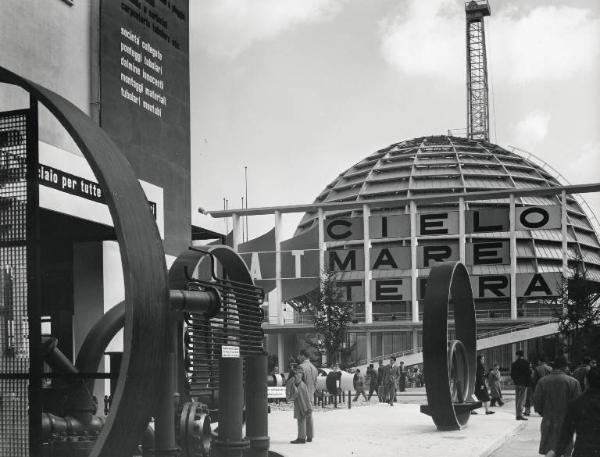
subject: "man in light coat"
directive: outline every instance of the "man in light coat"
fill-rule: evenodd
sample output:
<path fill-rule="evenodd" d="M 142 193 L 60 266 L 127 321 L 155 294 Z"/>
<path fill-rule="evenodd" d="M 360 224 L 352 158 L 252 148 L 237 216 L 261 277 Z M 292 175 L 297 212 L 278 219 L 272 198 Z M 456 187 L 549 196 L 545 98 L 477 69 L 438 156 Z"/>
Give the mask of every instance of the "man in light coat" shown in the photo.
<path fill-rule="evenodd" d="M 555 361 L 552 372 L 539 380 L 535 389 L 533 397 L 533 404 L 536 411 L 542 416 L 542 420 L 540 428 L 541 432 L 541 437 L 539 449 L 540 454 L 545 455 L 550 451 L 556 450 L 562 426 L 566 416 L 568 403 L 580 395 L 581 391 L 579 383 L 576 379 L 566 374 L 567 362 L 564 356 L 558 356 Z M 570 451 L 564 453 L 570 455 Z"/>
<path fill-rule="evenodd" d="M 311 362 L 308 353 L 305 349 L 302 349 L 299 354 L 298 358 L 299 364 L 297 369 L 303 372 L 303 381 L 306 385 L 309 401 L 313 401 L 316 389 L 316 385 L 318 374 L 318 370 Z M 314 436 L 312 414 L 312 409 L 306 416 L 306 426 L 307 442 L 311 442 Z"/>

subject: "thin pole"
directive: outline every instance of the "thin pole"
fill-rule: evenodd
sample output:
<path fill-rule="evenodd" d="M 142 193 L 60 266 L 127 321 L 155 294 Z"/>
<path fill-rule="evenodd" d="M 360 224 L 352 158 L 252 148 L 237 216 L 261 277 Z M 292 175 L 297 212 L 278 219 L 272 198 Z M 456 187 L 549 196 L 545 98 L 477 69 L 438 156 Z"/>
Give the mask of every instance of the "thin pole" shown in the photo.
<path fill-rule="evenodd" d="M 247 170 L 247 166 L 244 166 L 245 184 L 245 191 L 246 209 L 248 209 L 248 181 Z M 248 241 L 249 237 L 248 216 L 248 215 L 245 216 L 246 232 L 246 241 Z"/>
<path fill-rule="evenodd" d="M 228 232 L 227 227 L 227 218 L 224 218 L 225 229 L 225 235 L 226 237 Z M 225 211 L 227 210 L 226 199 L 227 198 L 223 197 L 223 207 Z"/>
<path fill-rule="evenodd" d="M 245 226 L 244 219 L 245 219 L 242 215 L 242 239 L 244 242 L 246 241 L 245 236 Z M 241 197 L 241 208 L 244 209 L 244 197 Z"/>
<path fill-rule="evenodd" d="M 228 224 L 229 218 L 227 217 L 225 218 L 226 230 L 226 237 L 229 232 Z M 225 204 L 226 210 L 229 209 L 229 204 L 228 199 L 225 199 Z"/>

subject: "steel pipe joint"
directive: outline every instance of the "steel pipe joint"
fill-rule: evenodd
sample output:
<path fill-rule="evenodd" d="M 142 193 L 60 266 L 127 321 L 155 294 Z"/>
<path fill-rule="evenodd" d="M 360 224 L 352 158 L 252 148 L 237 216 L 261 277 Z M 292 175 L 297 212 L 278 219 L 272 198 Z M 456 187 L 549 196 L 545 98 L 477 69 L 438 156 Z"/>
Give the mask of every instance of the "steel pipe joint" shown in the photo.
<path fill-rule="evenodd" d="M 222 300 L 220 293 L 215 289 L 210 289 L 203 291 L 191 291 L 176 289 L 177 290 L 170 289 L 170 301 L 172 310 L 179 312 L 203 313 L 209 318 L 215 316 L 221 308 Z"/>

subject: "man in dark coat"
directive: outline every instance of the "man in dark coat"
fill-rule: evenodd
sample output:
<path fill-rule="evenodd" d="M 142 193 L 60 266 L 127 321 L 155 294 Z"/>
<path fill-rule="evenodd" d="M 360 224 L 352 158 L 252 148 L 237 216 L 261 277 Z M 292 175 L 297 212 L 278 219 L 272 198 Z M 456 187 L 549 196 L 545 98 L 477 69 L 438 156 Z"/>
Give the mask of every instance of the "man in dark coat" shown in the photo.
<path fill-rule="evenodd" d="M 389 403 L 392 407 L 394 402 L 396 402 L 396 394 L 400 377 L 400 367 L 396 365 L 396 358 L 391 356 L 390 363 L 390 376 L 388 381 Z"/>
<path fill-rule="evenodd" d="M 384 397 L 384 401 L 388 403 L 393 406 L 392 399 L 392 387 L 394 387 L 395 381 L 392 377 L 392 368 L 396 358 L 392 357 L 389 364 L 383 366 L 383 375 Z M 395 387 L 393 394 L 395 397 Z"/>
<path fill-rule="evenodd" d="M 519 420 L 528 420 L 523 415 L 523 408 L 525 403 L 527 392 L 527 387 L 531 385 L 530 363 L 524 358 L 524 352 L 521 350 L 517 350 L 516 353 L 517 359 L 511 364 L 511 377 L 515 385 L 515 397 L 516 419 Z"/>
<path fill-rule="evenodd" d="M 406 389 L 406 384 L 407 372 L 403 361 L 401 361 L 399 366 L 398 368 L 399 374 L 399 378 L 398 382 L 399 386 L 399 391 L 403 393 Z"/>
<path fill-rule="evenodd" d="M 579 396 L 581 392 L 579 382 L 574 378 L 566 374 L 567 362 L 564 356 L 558 356 L 554 362 L 553 371 L 538 382 L 534 393 L 533 402 L 535 409 L 542 417 L 542 421 L 540 426 L 541 436 L 539 451 L 540 454 L 545 455 L 549 451 L 557 449 L 558 440 L 567 411 L 568 403 L 572 400 Z"/>
<path fill-rule="evenodd" d="M 379 360 L 378 364 L 377 377 L 378 391 L 377 389 L 379 401 L 381 402 L 385 401 L 384 375 L 384 370 L 383 361 Z"/>
<path fill-rule="evenodd" d="M 579 382 L 582 391 L 586 390 L 585 380 L 587 375 L 591 368 L 591 358 L 586 356 L 583 359 L 580 365 L 574 370 L 573 375 Z"/>
<path fill-rule="evenodd" d="M 560 437 L 555 452 L 555 456 L 562 456 L 568 448 L 574 433 L 576 433 L 576 440 L 572 457 L 600 457 L 600 367 L 594 367 L 589 370 L 586 378 L 588 389 L 576 399 L 569 403 L 566 416 L 562 426 Z M 546 454 L 550 456 L 553 454 Z"/>
<path fill-rule="evenodd" d="M 369 384 L 369 391 L 368 400 L 370 400 L 373 394 L 373 392 L 377 392 L 379 395 L 378 384 L 378 378 L 377 373 L 374 368 L 372 362 L 367 369 L 366 376 L 366 380 Z"/>

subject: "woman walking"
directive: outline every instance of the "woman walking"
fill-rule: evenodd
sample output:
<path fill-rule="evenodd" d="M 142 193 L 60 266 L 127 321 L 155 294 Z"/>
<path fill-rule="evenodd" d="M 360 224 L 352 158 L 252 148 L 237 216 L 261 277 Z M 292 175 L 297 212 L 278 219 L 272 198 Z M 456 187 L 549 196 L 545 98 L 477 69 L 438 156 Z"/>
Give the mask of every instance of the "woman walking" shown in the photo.
<path fill-rule="evenodd" d="M 496 405 L 503 406 L 501 387 L 500 383 L 501 377 L 498 364 L 494 364 L 493 368 L 488 374 L 487 378 L 490 391 L 491 400 L 489 405 L 492 407 Z"/>
<path fill-rule="evenodd" d="M 484 356 L 480 354 L 477 358 L 476 378 L 475 383 L 475 395 L 479 401 L 481 401 L 485 409 L 485 414 L 494 414 L 494 411 L 490 411 L 488 407 L 490 400 L 486 384 L 486 371 L 484 363 Z"/>

